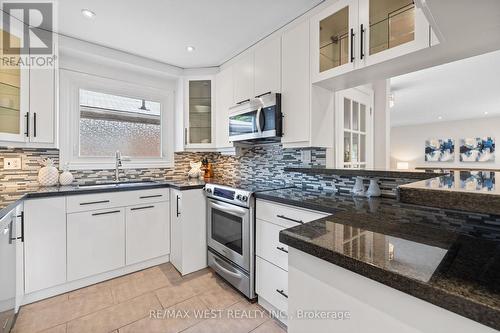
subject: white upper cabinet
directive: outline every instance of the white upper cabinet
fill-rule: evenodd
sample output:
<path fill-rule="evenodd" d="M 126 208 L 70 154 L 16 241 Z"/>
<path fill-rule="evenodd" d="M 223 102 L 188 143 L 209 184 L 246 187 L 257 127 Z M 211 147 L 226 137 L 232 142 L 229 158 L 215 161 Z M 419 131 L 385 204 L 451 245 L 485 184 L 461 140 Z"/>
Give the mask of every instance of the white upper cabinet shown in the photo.
<path fill-rule="evenodd" d="M 52 69 L 44 69 L 34 68 L 30 70 L 30 91 L 29 106 L 31 121 L 30 142 L 48 144 L 54 143 L 55 135 L 55 100 L 54 96 L 55 88 L 55 71 Z"/>
<path fill-rule="evenodd" d="M 315 16 L 311 18 L 311 58 L 312 80 L 314 82 L 327 78 L 345 73 L 354 69 L 356 64 L 356 38 L 358 26 L 358 0 L 340 0 L 327 8 Z"/>
<path fill-rule="evenodd" d="M 358 40 L 360 47 L 359 59 L 362 65 L 366 66 L 385 61 L 406 54 L 416 51 L 429 46 L 429 25 L 421 9 L 417 8 L 413 0 L 359 0 L 359 38 Z"/>
<path fill-rule="evenodd" d="M 216 113 L 216 148 L 229 148 L 233 146 L 231 142 L 229 142 L 229 126 L 228 122 L 229 108 L 234 105 L 233 94 L 233 68 L 229 67 L 220 71 L 216 76 L 215 80 L 216 82 L 216 95 L 215 99 Z"/>
<path fill-rule="evenodd" d="M 198 77 L 188 77 L 185 81 L 185 113 L 184 118 L 185 122 L 184 135 L 185 148 L 211 148 L 215 147 L 215 102 L 215 85 L 213 76 L 200 76 Z"/>
<path fill-rule="evenodd" d="M 254 97 L 254 52 L 249 53 L 244 55 L 234 64 L 233 69 L 234 91 L 234 104 L 242 103 Z"/>
<path fill-rule="evenodd" d="M 254 60 L 254 77 L 255 83 L 254 96 L 259 96 L 271 92 L 281 92 L 281 38 L 272 38 L 274 39 L 264 41 L 255 49 Z"/>
<path fill-rule="evenodd" d="M 311 75 L 313 83 L 334 77 L 350 71 L 386 61 L 424 48 L 429 46 L 429 25 L 421 9 L 417 8 L 412 0 L 340 0 L 311 18 Z"/>

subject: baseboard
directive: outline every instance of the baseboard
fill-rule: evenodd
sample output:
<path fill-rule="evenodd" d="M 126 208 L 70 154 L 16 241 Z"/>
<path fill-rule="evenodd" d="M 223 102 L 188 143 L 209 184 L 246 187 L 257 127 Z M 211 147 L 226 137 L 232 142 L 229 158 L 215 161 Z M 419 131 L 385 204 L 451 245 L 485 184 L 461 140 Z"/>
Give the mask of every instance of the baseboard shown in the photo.
<path fill-rule="evenodd" d="M 258 296 L 258 304 L 270 313 L 271 317 L 272 317 L 280 322 L 286 326 L 288 325 L 288 319 L 286 315 L 286 313 L 284 313 L 275 307 L 270 303 L 266 300 L 260 296 Z"/>
<path fill-rule="evenodd" d="M 47 298 L 55 296 L 107 280 L 131 273 L 145 269 L 150 267 L 169 262 L 170 256 L 166 255 L 146 261 L 123 267 L 122 268 L 77 280 L 60 285 L 23 295 L 20 305 L 25 305 L 31 303 Z"/>

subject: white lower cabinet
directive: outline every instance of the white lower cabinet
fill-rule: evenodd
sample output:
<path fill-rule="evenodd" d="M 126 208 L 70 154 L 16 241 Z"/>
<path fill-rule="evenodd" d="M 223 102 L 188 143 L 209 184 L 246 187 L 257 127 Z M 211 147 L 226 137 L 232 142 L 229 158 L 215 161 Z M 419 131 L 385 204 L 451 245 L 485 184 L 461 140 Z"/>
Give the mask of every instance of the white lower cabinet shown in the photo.
<path fill-rule="evenodd" d="M 66 197 L 56 197 L 54 198 L 48 198 L 27 200 L 24 204 L 24 231 L 25 235 L 24 242 L 24 262 L 25 266 L 24 283 L 26 294 L 62 284 L 66 282 Z"/>
<path fill-rule="evenodd" d="M 198 270 L 207 267 L 206 205 L 206 201 L 202 189 L 197 189 L 181 191 L 172 189 L 171 194 L 171 250 L 170 259 L 175 268 L 183 275 L 185 275 Z"/>
<path fill-rule="evenodd" d="M 125 208 L 113 208 L 108 210 L 75 213 L 68 214 L 67 223 L 67 232 L 68 278 L 69 281 L 75 280 L 119 268 L 125 266 Z"/>
<path fill-rule="evenodd" d="M 126 208 L 126 264 L 128 265 L 147 260 L 153 258 L 168 254 L 170 250 L 169 206 L 168 202 L 155 203 L 145 204 Z"/>
<path fill-rule="evenodd" d="M 256 205 L 256 292 L 259 298 L 259 304 L 270 311 L 280 311 L 278 319 L 287 323 L 286 315 L 288 311 L 288 246 L 279 241 L 279 234 L 281 230 L 319 219 L 328 215 L 323 213 L 262 200 L 257 200 Z"/>

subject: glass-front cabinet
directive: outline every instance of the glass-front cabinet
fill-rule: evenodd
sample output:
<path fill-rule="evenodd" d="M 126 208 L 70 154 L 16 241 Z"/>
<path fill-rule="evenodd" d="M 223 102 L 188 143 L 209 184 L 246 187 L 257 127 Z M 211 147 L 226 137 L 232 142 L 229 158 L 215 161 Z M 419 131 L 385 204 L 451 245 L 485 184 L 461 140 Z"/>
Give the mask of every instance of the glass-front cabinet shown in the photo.
<path fill-rule="evenodd" d="M 363 36 L 363 42 L 360 38 L 360 55 L 363 54 L 362 60 L 364 65 L 369 65 L 410 53 L 429 46 L 430 40 L 430 31 L 429 25 L 421 9 L 416 6 L 414 0 L 359 0 L 359 16 L 360 32 Z"/>
<path fill-rule="evenodd" d="M 215 92 L 214 81 L 212 77 L 199 77 L 187 79 L 185 88 L 186 94 L 185 123 L 184 141 L 186 148 L 211 148 L 215 147 L 214 140 L 215 131 L 214 130 L 214 96 Z"/>
<path fill-rule="evenodd" d="M 413 0 L 339 0 L 311 18 L 311 40 L 312 82 L 318 82 L 350 71 L 381 62 L 422 49 L 430 45 L 430 30 L 429 25 L 421 9 L 416 6 Z"/>

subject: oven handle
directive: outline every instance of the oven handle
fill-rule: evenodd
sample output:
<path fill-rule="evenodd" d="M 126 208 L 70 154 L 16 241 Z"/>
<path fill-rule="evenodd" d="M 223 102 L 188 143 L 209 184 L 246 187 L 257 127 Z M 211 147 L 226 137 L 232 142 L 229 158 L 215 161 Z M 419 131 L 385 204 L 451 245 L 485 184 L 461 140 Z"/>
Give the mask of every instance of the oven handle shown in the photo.
<path fill-rule="evenodd" d="M 213 202 L 215 201 L 210 201 L 210 206 L 224 211 L 226 212 L 235 214 L 240 215 L 245 215 L 247 212 L 247 210 L 242 208 L 243 209 L 232 208 L 235 206 L 231 205 L 225 205 L 217 203 Z"/>
<path fill-rule="evenodd" d="M 219 263 L 217 258 L 215 256 L 213 261 L 214 263 L 217 267 L 219 269 L 225 273 L 233 277 L 237 278 L 241 278 L 242 276 L 242 275 L 236 272 L 231 271 L 224 267 Z"/>

